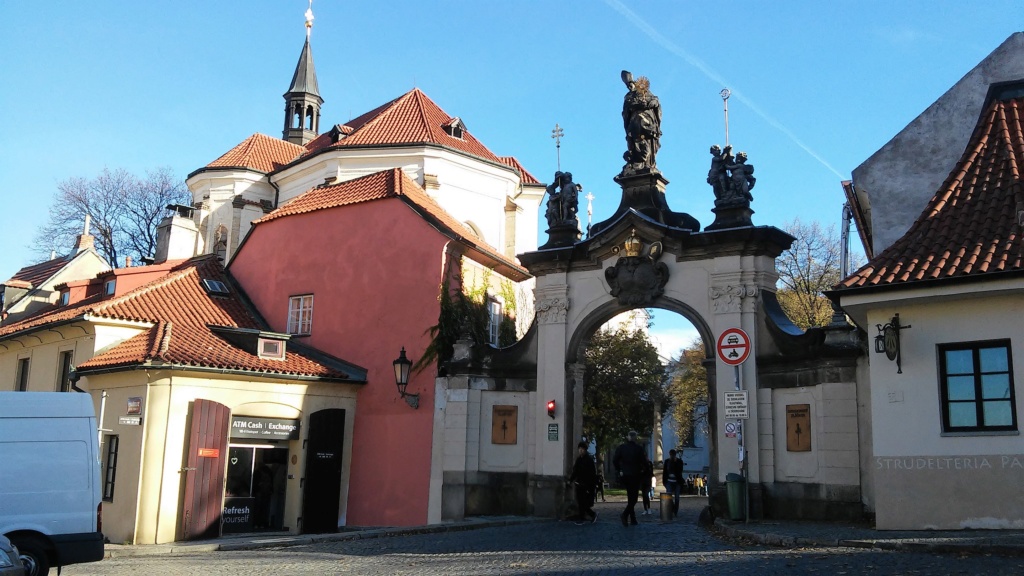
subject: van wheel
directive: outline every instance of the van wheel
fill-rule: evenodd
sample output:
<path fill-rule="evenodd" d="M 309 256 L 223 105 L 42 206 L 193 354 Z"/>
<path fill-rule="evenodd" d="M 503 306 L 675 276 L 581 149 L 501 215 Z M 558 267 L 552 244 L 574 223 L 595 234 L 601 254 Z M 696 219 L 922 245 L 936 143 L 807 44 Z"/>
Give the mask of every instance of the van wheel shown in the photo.
<path fill-rule="evenodd" d="M 49 573 L 50 562 L 46 546 L 37 539 L 31 538 L 14 543 L 20 552 L 20 556 L 25 568 L 25 572 L 26 576 L 45 576 Z"/>

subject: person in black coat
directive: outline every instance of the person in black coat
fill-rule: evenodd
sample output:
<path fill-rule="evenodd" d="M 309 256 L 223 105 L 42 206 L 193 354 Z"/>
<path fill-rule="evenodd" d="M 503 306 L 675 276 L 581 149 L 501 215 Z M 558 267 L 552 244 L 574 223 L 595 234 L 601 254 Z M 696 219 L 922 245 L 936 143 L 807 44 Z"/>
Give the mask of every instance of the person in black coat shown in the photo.
<path fill-rule="evenodd" d="M 637 524 L 635 508 L 641 488 L 643 471 L 646 460 L 646 454 L 642 447 L 636 442 L 638 434 L 634 431 L 629 431 L 628 440 L 617 448 L 613 460 L 613 464 L 622 483 L 625 487 L 627 494 L 627 505 L 620 517 L 624 526 Z"/>
<path fill-rule="evenodd" d="M 575 487 L 575 496 L 579 514 L 578 520 L 581 522 L 589 519 L 592 523 L 597 521 L 597 513 L 593 510 L 595 491 L 595 487 L 597 483 L 597 473 L 594 460 L 587 450 L 587 443 L 580 441 L 578 445 L 578 456 L 575 461 L 569 481 Z"/>
<path fill-rule="evenodd" d="M 670 458 L 664 461 L 663 478 L 663 483 L 667 492 L 673 496 L 672 510 L 673 516 L 677 515 L 679 506 L 680 495 L 684 479 L 683 474 L 683 463 L 682 459 L 677 458 L 677 452 L 673 448 L 669 453 Z"/>

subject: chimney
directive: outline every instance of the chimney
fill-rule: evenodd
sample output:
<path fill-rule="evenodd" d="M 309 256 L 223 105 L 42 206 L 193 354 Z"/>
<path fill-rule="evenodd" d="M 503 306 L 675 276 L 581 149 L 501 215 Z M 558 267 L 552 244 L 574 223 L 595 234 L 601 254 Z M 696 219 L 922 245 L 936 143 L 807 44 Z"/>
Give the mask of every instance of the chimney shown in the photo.
<path fill-rule="evenodd" d="M 91 219 L 89 214 L 85 214 L 83 233 L 77 236 L 77 239 L 74 248 L 76 253 L 88 249 L 94 248 L 94 237 L 89 234 Z"/>
<path fill-rule="evenodd" d="M 168 260 L 190 258 L 196 255 L 196 247 L 198 236 L 198 229 L 193 219 L 193 208 L 188 206 L 171 205 L 167 206 L 170 214 L 161 221 L 157 228 L 157 241 L 156 252 L 154 257 L 155 263 L 161 263 Z"/>
<path fill-rule="evenodd" d="M 126 256 L 125 259 L 125 267 L 131 267 L 132 265 L 132 257 L 130 256 Z"/>

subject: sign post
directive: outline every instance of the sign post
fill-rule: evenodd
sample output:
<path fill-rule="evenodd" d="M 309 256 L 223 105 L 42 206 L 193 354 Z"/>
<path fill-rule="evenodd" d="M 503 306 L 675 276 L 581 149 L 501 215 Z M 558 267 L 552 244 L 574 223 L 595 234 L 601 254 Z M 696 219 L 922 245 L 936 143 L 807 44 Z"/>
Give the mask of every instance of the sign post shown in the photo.
<path fill-rule="evenodd" d="M 741 476 L 744 482 L 744 513 L 745 521 L 749 521 L 749 500 L 747 482 L 745 450 L 744 451 L 743 421 L 749 418 L 748 392 L 743 389 L 740 382 L 740 365 L 748 358 L 751 348 L 751 341 L 746 332 L 739 328 L 728 328 L 721 333 L 716 344 L 717 357 L 726 364 L 734 367 L 734 382 L 735 392 L 725 392 L 725 419 L 736 419 L 735 429 L 738 440 L 738 458 Z M 729 427 L 727 423 L 726 427 L 727 433 Z"/>

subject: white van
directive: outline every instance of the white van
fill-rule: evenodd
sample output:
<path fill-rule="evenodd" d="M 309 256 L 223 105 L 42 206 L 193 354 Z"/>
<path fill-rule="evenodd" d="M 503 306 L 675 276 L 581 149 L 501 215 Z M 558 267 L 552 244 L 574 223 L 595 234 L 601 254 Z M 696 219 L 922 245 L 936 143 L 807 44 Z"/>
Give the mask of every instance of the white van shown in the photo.
<path fill-rule="evenodd" d="M 28 576 L 45 576 L 51 567 L 102 560 L 104 552 L 103 536 L 100 530 L 100 515 L 101 494 L 97 426 L 90 394 L 67 392 L 0 392 L 0 532 L 8 537 L 19 549 Z"/>

